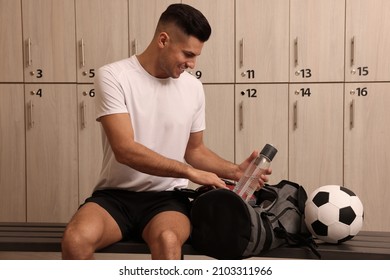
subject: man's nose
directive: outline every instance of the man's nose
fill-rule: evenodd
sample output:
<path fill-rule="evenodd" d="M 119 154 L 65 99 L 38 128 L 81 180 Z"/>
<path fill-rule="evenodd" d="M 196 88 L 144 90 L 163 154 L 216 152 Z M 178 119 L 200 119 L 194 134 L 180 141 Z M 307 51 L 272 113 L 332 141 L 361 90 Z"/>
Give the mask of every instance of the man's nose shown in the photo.
<path fill-rule="evenodd" d="M 192 69 L 194 69 L 196 61 L 194 60 L 196 59 L 193 59 L 186 62 L 186 67 Z"/>

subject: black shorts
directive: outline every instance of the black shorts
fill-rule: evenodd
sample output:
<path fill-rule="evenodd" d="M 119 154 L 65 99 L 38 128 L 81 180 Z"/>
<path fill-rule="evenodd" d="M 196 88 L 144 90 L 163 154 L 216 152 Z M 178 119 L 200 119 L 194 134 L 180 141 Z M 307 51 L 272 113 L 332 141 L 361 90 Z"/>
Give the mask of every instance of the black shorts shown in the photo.
<path fill-rule="evenodd" d="M 87 198 L 84 203 L 94 202 L 102 207 L 112 216 L 119 226 L 122 233 L 123 240 L 132 239 L 142 239 L 142 232 L 147 223 L 157 214 L 166 211 L 176 211 L 184 214 L 189 218 L 190 210 L 190 201 L 181 194 L 174 191 L 150 192 L 134 192 L 125 190 L 113 189 L 109 189 L 107 190 L 99 190 L 94 192 L 91 197 Z"/>

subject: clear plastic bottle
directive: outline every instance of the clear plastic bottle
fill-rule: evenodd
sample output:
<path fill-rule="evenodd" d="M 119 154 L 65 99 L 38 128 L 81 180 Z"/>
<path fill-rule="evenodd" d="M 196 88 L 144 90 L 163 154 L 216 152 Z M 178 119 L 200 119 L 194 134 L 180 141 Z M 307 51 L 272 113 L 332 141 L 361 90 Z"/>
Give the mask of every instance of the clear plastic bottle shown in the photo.
<path fill-rule="evenodd" d="M 238 182 L 233 190 L 236 193 L 245 201 L 249 201 L 258 186 L 258 180 L 261 174 L 265 173 L 265 170 L 269 168 L 272 160 L 277 152 L 276 148 L 269 144 L 266 144 L 259 154 L 259 156 L 254 159 L 249 166 L 245 171 L 244 174 Z"/>

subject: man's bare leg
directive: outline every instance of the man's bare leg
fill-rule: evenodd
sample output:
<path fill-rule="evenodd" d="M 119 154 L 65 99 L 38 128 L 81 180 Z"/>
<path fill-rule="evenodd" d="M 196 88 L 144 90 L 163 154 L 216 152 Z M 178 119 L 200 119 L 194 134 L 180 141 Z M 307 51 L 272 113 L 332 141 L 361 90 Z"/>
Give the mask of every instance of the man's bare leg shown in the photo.
<path fill-rule="evenodd" d="M 90 202 L 81 207 L 72 218 L 65 230 L 62 242 L 62 259 L 93 259 L 95 251 L 100 248 L 102 248 L 119 241 L 122 239 L 122 234 L 119 227 L 116 222 L 108 212 L 96 203 Z"/>
<path fill-rule="evenodd" d="M 147 224 L 143 232 L 143 238 L 149 246 L 152 254 L 152 259 L 181 259 L 182 253 L 182 246 L 189 236 L 190 232 L 190 222 L 187 216 L 179 212 L 173 211 L 166 211 L 158 214 Z"/>

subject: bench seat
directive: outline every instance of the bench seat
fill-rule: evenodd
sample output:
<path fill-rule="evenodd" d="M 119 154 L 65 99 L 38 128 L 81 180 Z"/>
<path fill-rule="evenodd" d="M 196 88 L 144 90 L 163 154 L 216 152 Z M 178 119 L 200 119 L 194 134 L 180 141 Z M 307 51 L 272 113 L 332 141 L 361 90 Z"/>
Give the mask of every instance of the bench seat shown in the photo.
<path fill-rule="evenodd" d="M 3 223 L 0 223 L 0 251 L 23 252 L 61 252 L 61 240 L 66 224 L 62 223 Z M 353 260 L 360 259 L 366 260 L 379 259 L 390 260 L 390 232 L 368 231 L 362 231 L 352 239 L 339 245 L 325 243 L 317 240 L 318 250 L 322 259 L 328 259 L 332 260 L 341 259 Z M 308 259 L 316 259 L 316 256 L 309 250 L 305 248 L 287 247 L 281 247 L 261 254 L 258 257 L 266 258 L 285 258 Z M 144 243 L 131 241 L 121 241 L 105 248 L 99 251 L 99 253 L 116 253 L 139 254 L 150 254 L 148 246 Z M 187 242 L 183 247 L 183 255 L 203 255 L 197 251 Z"/>

